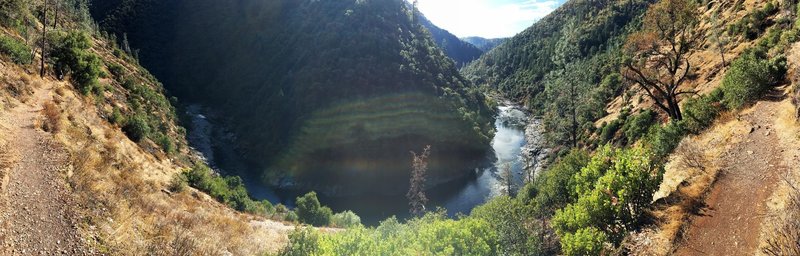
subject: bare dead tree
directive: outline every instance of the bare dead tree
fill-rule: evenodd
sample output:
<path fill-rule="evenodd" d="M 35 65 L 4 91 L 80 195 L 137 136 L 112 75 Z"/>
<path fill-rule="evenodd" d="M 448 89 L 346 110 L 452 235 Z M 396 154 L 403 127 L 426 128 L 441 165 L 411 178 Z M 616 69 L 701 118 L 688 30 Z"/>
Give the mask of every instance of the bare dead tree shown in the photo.
<path fill-rule="evenodd" d="M 628 81 L 639 86 L 654 102 L 656 106 L 667 113 L 674 120 L 681 120 L 682 116 L 679 104 L 679 96 L 683 94 L 694 94 L 694 90 L 680 90 L 680 86 L 687 80 L 692 69 L 689 59 L 695 46 L 702 37 L 702 33 L 695 33 L 695 28 L 698 22 L 697 10 L 693 1 L 689 0 L 663 0 L 650 7 L 645 16 L 642 31 L 633 34 L 629 37 L 624 49 L 627 57 L 623 74 Z"/>
<path fill-rule="evenodd" d="M 511 164 L 507 163 L 506 163 L 501 166 L 500 171 L 500 177 L 504 187 L 508 196 L 512 196 L 513 192 L 513 172 L 511 166 Z"/>
<path fill-rule="evenodd" d="M 427 145 L 423 150 L 422 154 L 418 154 L 412 151 L 411 153 L 413 157 L 412 164 L 412 170 L 410 180 L 410 186 L 406 196 L 409 201 L 410 213 L 417 216 L 421 216 L 425 211 L 425 205 L 428 200 L 425 194 L 424 187 L 426 180 L 426 176 L 428 165 L 428 160 L 430 153 L 431 146 Z"/>

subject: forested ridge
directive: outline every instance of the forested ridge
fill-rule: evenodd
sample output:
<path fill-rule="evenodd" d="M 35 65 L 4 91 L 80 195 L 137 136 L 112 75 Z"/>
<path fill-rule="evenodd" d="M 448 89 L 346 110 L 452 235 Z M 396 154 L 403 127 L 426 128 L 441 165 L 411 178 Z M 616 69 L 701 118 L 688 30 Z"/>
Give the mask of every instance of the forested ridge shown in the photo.
<path fill-rule="evenodd" d="M 76 223 L 60 227 L 79 232 L 53 246 L 78 243 L 106 254 L 255 255 L 667 255 L 687 252 L 792 255 L 800 254 L 800 184 L 798 137 L 800 133 L 800 3 L 796 0 L 571 0 L 529 28 L 458 71 L 456 66 L 405 0 L 348 0 L 334 1 L 98 0 L 92 8 L 93 21 L 83 0 L 57 2 L 12 0 L 0 5 L 0 151 L 0 191 L 6 189 L 8 168 L 16 165 L 13 144 L 38 154 L 65 153 L 64 170 L 39 169 L 65 181 L 70 200 L 49 197 L 74 215 Z M 541 123 L 549 155 L 544 168 L 528 177 L 522 186 L 501 192 L 466 214 L 451 215 L 428 202 L 426 185 L 477 172 L 466 169 L 485 158 L 492 130 L 494 101 L 507 99 L 526 106 Z M 240 177 L 216 173 L 188 146 L 174 106 L 186 101 L 214 107 L 227 116 L 241 153 L 257 164 L 264 180 L 274 186 L 296 186 L 305 192 L 291 207 L 252 198 Z M 375 188 L 406 194 L 412 217 L 391 217 L 369 227 L 352 211 L 335 212 L 318 200 L 317 193 L 376 192 Z M 43 195 L 11 177 L 12 187 L 34 204 Z M 28 137 L 7 136 L 10 122 L 13 129 L 36 133 L 39 138 L 52 138 L 58 146 L 45 145 Z M 38 236 L 2 230 L 0 238 L 34 244 Z M 31 223 L 28 207 L 16 207 L 14 216 Z M 0 240 L 0 251 L 18 252 L 19 245 Z M 0 193 L 0 201 L 13 200 L 17 194 Z M 48 187 L 52 183 L 30 178 Z"/>
<path fill-rule="evenodd" d="M 281 178 L 316 174 L 325 175 L 337 172 L 337 162 L 347 161 L 398 160 L 410 150 L 431 144 L 440 152 L 441 164 L 454 161 L 464 156 L 477 156 L 485 153 L 492 128 L 492 110 L 486 104 L 486 99 L 459 74 L 454 64 L 434 43 L 425 29 L 413 20 L 415 15 L 402 0 L 360 1 L 245 1 L 233 3 L 214 1 L 143 1 L 125 0 L 94 6 L 93 13 L 101 26 L 129 39 L 131 47 L 138 49 L 143 64 L 151 68 L 173 94 L 192 102 L 200 102 L 225 112 L 230 118 L 240 146 L 250 160 L 269 170 L 271 182 L 277 183 Z M 456 169 L 443 173 L 442 165 L 434 163 L 434 177 L 445 179 L 462 175 Z M 366 176 L 396 173 L 399 179 L 406 168 L 398 166 L 396 170 Z M 359 107 L 352 113 L 343 111 Z M 333 124 L 337 126 L 321 126 L 317 124 Z"/>
<path fill-rule="evenodd" d="M 446 30 L 438 27 L 429 20 L 421 13 L 417 11 L 418 15 L 418 22 L 428 30 L 431 34 L 432 39 L 444 52 L 448 56 L 455 61 L 457 67 L 459 68 L 480 57 L 485 51 L 468 42 L 466 42 L 460 39 Z"/>

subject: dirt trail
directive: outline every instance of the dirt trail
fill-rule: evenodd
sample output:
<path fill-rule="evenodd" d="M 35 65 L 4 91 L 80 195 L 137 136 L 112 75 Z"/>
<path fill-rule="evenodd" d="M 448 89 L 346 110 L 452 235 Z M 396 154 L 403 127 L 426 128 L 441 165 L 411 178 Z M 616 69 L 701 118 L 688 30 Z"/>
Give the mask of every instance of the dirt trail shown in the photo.
<path fill-rule="evenodd" d="M 753 255 L 757 253 L 761 226 L 767 214 L 767 201 L 788 169 L 783 153 L 786 149 L 782 148 L 777 133 L 774 129 L 780 102 L 774 101 L 763 101 L 757 103 L 752 109 L 743 113 L 740 118 L 752 127 L 749 134 L 739 143 L 733 146 L 720 160 L 723 165 L 720 175 L 705 200 L 705 206 L 698 215 L 691 218 L 691 223 L 684 234 L 682 241 L 675 253 L 677 255 Z"/>
<path fill-rule="evenodd" d="M 7 130 L 0 132 L 7 132 L 6 139 L 17 160 L 8 172 L 7 183 L 0 195 L 0 245 L 0 255 L 87 255 L 91 254 L 82 241 L 77 228 L 76 219 L 72 211 L 74 203 L 67 188 L 64 172 L 67 161 L 67 153 L 54 142 L 51 135 L 35 127 L 35 122 L 42 117 L 41 110 L 44 102 L 51 99 L 49 84 L 37 89 L 27 104 L 22 104 L 4 113 L 0 113 L 0 122 Z"/>

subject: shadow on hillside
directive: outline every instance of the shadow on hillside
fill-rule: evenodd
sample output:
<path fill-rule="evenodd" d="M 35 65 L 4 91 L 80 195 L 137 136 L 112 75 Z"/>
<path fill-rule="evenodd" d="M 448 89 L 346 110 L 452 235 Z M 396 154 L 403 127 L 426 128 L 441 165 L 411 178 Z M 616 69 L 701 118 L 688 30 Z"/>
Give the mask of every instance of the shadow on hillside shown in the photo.
<path fill-rule="evenodd" d="M 774 87 L 765 93 L 765 95 L 761 98 L 766 101 L 777 102 L 784 100 L 787 96 L 787 94 L 785 86 L 780 86 L 782 87 Z"/>

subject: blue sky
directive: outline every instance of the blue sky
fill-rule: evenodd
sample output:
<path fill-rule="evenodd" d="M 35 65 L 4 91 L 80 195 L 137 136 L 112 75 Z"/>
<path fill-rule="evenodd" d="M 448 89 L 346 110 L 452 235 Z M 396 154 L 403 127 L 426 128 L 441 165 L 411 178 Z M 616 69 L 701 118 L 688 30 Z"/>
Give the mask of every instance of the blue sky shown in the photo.
<path fill-rule="evenodd" d="M 421 12 L 436 25 L 449 31 L 459 37 L 478 36 L 487 38 L 510 37 L 520 32 L 554 10 L 566 0 L 419 0 L 418 7 Z"/>

